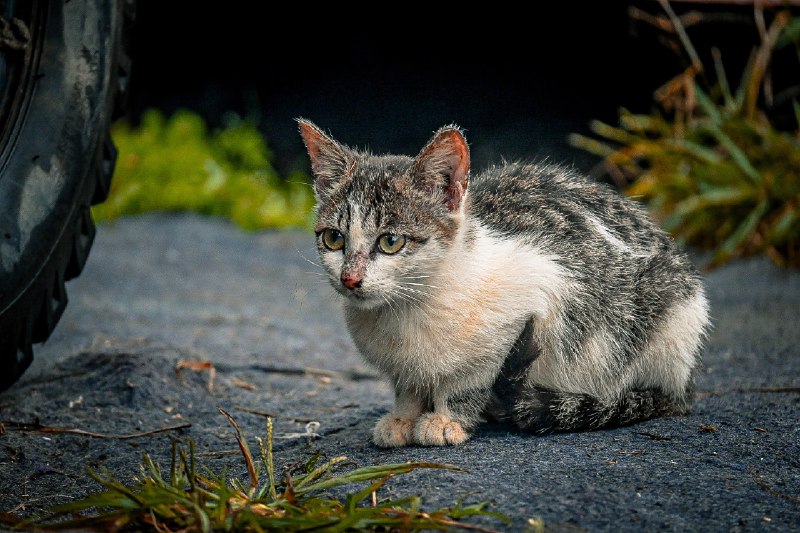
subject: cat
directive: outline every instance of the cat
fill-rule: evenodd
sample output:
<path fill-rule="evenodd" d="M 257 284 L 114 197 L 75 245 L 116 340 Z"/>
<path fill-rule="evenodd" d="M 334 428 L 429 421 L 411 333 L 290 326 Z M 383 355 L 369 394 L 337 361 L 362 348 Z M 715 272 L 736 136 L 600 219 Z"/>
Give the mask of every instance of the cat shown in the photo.
<path fill-rule="evenodd" d="M 334 289 L 342 295 L 346 327 L 363 358 L 389 378 L 395 393 L 395 407 L 374 425 L 373 440 L 380 447 L 459 444 L 469 439 L 483 421 L 497 421 L 534 434 L 618 427 L 655 417 L 686 414 L 691 410 L 693 380 L 709 328 L 708 305 L 701 276 L 689 258 L 652 219 L 640 203 L 563 165 L 541 162 L 504 162 L 471 176 L 470 151 L 463 130 L 455 124 L 438 129 L 416 156 L 376 155 L 341 144 L 309 120 L 296 119 L 309 157 L 314 178 L 316 243 L 320 259 Z"/>

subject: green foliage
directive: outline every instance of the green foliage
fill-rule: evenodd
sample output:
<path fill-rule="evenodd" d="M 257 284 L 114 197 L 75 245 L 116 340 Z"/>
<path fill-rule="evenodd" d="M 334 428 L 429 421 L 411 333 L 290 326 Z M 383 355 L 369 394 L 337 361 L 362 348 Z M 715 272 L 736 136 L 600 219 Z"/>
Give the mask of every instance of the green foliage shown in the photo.
<path fill-rule="evenodd" d="M 99 474 L 89 470 L 89 475 L 103 487 L 103 491 L 69 503 L 56 506 L 42 517 L 16 522 L 16 528 L 29 530 L 158 531 L 208 532 L 383 531 L 410 531 L 466 529 L 484 531 L 491 530 L 461 522 L 465 518 L 481 515 L 509 521 L 504 515 L 485 510 L 485 504 L 461 505 L 429 512 L 422 512 L 420 498 L 415 496 L 393 499 L 378 499 L 377 493 L 391 477 L 424 468 L 461 470 L 451 465 L 417 462 L 369 466 L 342 472 L 340 467 L 347 463 L 347 457 L 337 457 L 319 464 L 323 458 L 321 453 L 313 454 L 305 463 L 284 468 L 282 481 L 276 484 L 272 445 L 272 421 L 268 417 L 266 440 L 258 439 L 261 463 L 256 465 L 243 432 L 234 419 L 224 409 L 219 409 L 233 427 L 248 473 L 247 483 L 196 466 L 194 443 L 190 439 L 188 450 L 173 441 L 171 466 L 166 473 L 145 453 L 140 473 L 133 485 L 125 485 L 108 472 Z M 328 489 L 360 483 L 361 489 L 346 495 L 343 501 L 327 496 Z"/>
<path fill-rule="evenodd" d="M 664 85 L 654 94 L 658 107 L 649 115 L 620 111 L 618 128 L 596 121 L 590 127 L 602 141 L 575 134 L 570 137 L 572 144 L 602 157 L 602 167 L 629 195 L 642 198 L 662 224 L 682 241 L 714 252 L 709 267 L 717 266 L 735 257 L 765 253 L 778 264 L 800 266 L 800 106 L 795 101 L 791 128 L 779 129 L 760 106 L 763 101 L 761 90 L 768 77 L 769 60 L 776 47 L 799 43 L 800 20 L 783 11 L 778 12 L 747 63 L 741 82 L 734 92 L 730 90 L 718 51 L 713 51 L 716 84 L 703 84 L 704 68 L 676 17 L 670 10 L 671 22 L 693 62 L 686 71 Z"/>
<path fill-rule="evenodd" d="M 112 137 L 119 152 L 109 198 L 103 203 L 93 208 L 95 220 L 110 220 L 121 216 L 156 210 L 167 211 L 190 211 L 229 218 L 244 229 L 253 230 L 270 227 L 310 227 L 312 223 L 313 194 L 307 177 L 301 174 L 281 179 L 270 165 L 270 153 L 264 139 L 253 124 L 239 119 L 231 120 L 226 127 L 211 133 L 201 117 L 188 111 L 179 111 L 167 120 L 160 111 L 148 110 L 142 118 L 141 125 L 135 128 L 125 121 L 116 122 L 112 128 Z"/>

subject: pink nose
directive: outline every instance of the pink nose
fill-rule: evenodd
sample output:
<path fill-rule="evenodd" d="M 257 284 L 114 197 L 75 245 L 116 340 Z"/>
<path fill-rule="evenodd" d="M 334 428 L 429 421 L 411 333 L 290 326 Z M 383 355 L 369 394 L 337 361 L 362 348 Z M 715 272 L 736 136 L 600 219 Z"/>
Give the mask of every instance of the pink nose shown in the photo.
<path fill-rule="evenodd" d="M 351 272 L 343 272 L 340 277 L 342 284 L 347 288 L 352 290 L 361 286 L 362 282 L 362 278 L 355 273 Z"/>

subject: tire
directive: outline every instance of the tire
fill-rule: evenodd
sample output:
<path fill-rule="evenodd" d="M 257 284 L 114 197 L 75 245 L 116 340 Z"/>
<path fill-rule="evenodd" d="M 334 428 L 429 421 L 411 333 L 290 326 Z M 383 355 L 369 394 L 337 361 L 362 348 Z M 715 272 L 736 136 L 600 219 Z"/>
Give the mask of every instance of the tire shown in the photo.
<path fill-rule="evenodd" d="M 0 54 L 7 68 L 1 74 L 8 97 L 0 99 L 0 275 L 0 390 L 6 389 L 18 380 L 33 360 L 33 345 L 45 341 L 55 328 L 67 304 L 66 282 L 82 273 L 96 232 L 89 207 L 106 199 L 116 159 L 116 150 L 109 136 L 110 123 L 123 111 L 130 64 L 127 54 L 127 34 L 134 17 L 134 2 L 123 0 L 35 0 L 31 2 L 5 2 L 7 12 L 12 9 L 19 46 L 0 49 Z"/>

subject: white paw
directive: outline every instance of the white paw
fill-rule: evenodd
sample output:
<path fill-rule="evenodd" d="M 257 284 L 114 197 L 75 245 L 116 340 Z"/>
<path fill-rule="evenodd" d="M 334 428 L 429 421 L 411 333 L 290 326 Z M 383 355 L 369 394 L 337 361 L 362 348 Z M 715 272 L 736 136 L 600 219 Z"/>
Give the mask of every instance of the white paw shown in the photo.
<path fill-rule="evenodd" d="M 418 419 L 413 431 L 413 436 L 414 442 L 423 445 L 434 446 L 438 446 L 460 444 L 466 441 L 470 435 L 462 426 L 459 422 L 453 420 L 448 417 L 434 413 L 427 413 Z"/>
<path fill-rule="evenodd" d="M 406 446 L 412 443 L 412 433 L 414 426 L 414 420 L 405 418 L 398 417 L 390 413 L 381 418 L 376 424 L 373 430 L 373 439 L 376 445 L 382 447 L 397 447 Z"/>

